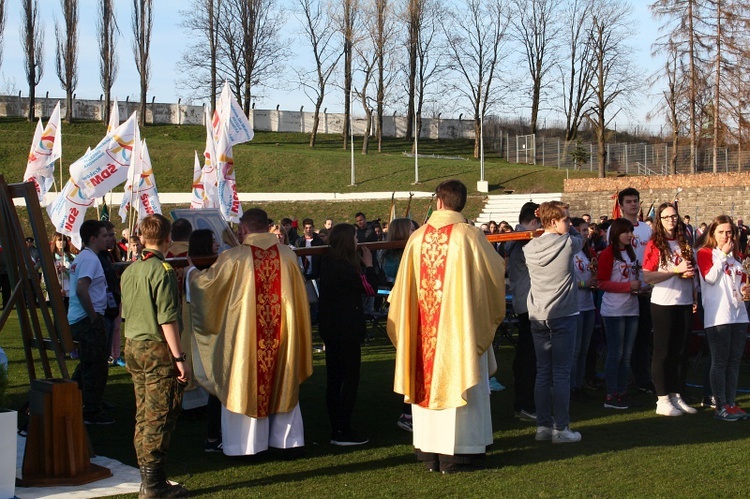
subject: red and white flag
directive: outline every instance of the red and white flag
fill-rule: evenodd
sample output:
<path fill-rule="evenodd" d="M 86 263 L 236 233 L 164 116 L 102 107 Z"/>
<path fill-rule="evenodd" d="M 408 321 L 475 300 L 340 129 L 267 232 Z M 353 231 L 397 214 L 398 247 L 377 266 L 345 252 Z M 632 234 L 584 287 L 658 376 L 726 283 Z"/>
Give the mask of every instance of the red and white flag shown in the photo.
<path fill-rule="evenodd" d="M 213 138 L 213 131 L 210 116 L 206 110 L 206 145 L 204 153 L 204 163 L 202 176 L 203 180 L 204 198 L 204 207 L 214 209 L 219 208 L 218 187 L 218 176 L 216 168 L 216 144 Z"/>
<path fill-rule="evenodd" d="M 216 148 L 217 159 L 216 166 L 216 171 L 218 175 L 218 192 L 219 206 L 224 219 L 229 222 L 238 223 L 243 213 L 237 194 L 232 149 L 226 128 L 222 128 Z"/>
<path fill-rule="evenodd" d="M 78 187 L 83 197 L 89 199 L 103 196 L 115 187 L 126 181 L 138 129 L 135 112 L 129 119 L 108 135 L 93 149 L 75 162 L 70 167 L 71 178 Z"/>
<path fill-rule="evenodd" d="M 86 212 L 94 203 L 94 199 L 84 197 L 79 188 L 73 180 L 69 179 L 62 191 L 47 208 L 48 215 L 56 231 L 62 234 L 70 236 L 72 244 L 81 250 L 80 227 L 84 220 Z"/>
<path fill-rule="evenodd" d="M 54 162 L 61 157 L 61 139 L 60 104 L 59 100 L 47 123 L 46 127 L 42 128 L 42 120 L 38 122 L 33 141 L 31 146 L 24 178 L 24 182 L 33 182 L 41 205 L 45 207 L 45 196 L 54 182 Z"/>
<path fill-rule="evenodd" d="M 131 171 L 126 182 L 124 194 L 119 213 L 124 223 L 127 218 L 127 214 L 130 209 L 130 200 L 133 199 L 133 206 L 137 214 L 137 221 L 142 220 L 145 216 L 157 213 L 162 214 L 160 202 L 158 196 L 158 191 L 145 138 L 141 143 L 141 145 L 133 154 L 139 154 L 138 158 L 133 160 L 131 167 Z"/>

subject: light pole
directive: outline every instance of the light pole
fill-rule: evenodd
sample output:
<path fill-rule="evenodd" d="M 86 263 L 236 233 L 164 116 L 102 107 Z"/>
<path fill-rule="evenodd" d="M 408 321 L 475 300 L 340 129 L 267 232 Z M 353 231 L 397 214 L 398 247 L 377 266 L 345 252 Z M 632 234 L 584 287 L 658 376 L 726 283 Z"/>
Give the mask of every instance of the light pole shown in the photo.
<path fill-rule="evenodd" d="M 477 192 L 488 193 L 489 189 L 488 183 L 485 179 L 484 151 L 483 130 L 483 120 L 484 110 L 480 99 L 479 111 L 480 109 L 480 125 L 479 129 L 480 137 L 480 179 L 477 183 Z M 481 88 L 479 94 L 481 97 Z"/>

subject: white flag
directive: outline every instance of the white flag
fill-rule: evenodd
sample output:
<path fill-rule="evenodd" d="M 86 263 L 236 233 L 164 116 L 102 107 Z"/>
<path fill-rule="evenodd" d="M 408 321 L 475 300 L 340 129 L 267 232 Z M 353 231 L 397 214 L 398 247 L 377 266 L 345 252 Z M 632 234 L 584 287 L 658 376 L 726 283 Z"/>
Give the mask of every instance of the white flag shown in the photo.
<path fill-rule="evenodd" d="M 107 134 L 110 134 L 114 130 L 118 128 L 120 124 L 119 113 L 119 108 L 116 96 L 113 102 L 111 110 L 110 117 L 107 129 Z"/>
<path fill-rule="evenodd" d="M 204 194 L 205 200 L 204 207 L 214 209 L 219 208 L 218 189 L 218 176 L 216 166 L 217 157 L 216 154 L 216 144 L 213 138 L 213 134 L 210 117 L 206 110 L 206 147 L 204 153 L 203 182 Z"/>
<path fill-rule="evenodd" d="M 220 138 L 219 134 L 222 127 L 227 129 L 229 144 L 233 145 L 249 141 L 253 139 L 254 133 L 247 117 L 237 101 L 235 96 L 230 89 L 229 83 L 225 80 L 225 84 L 216 105 L 216 109 L 212 119 L 212 126 L 214 133 L 214 140 L 217 144 Z"/>
<path fill-rule="evenodd" d="M 119 211 L 119 214 L 123 223 L 126 222 L 128 214 L 131 209 L 131 200 L 134 200 L 133 184 L 136 183 L 135 177 L 137 177 L 140 170 L 141 152 L 142 143 L 139 129 L 137 129 L 135 135 L 131 162 L 124 188 L 124 192 Z"/>
<path fill-rule="evenodd" d="M 140 152 L 140 161 L 137 163 L 139 168 L 134 173 L 134 185 L 133 187 L 136 200 L 136 209 L 138 213 L 138 221 L 142 220 L 145 216 L 162 213 L 158 192 L 149 153 L 145 139 L 144 138 Z"/>
<path fill-rule="evenodd" d="M 218 177 L 218 194 L 220 209 L 226 221 L 235 223 L 239 223 L 239 219 L 243 213 L 237 196 L 235 177 L 232 149 L 226 128 L 223 128 L 216 148 L 217 157 L 216 170 Z"/>
<path fill-rule="evenodd" d="M 42 128 L 41 118 L 38 122 L 28 159 L 27 166 L 24 176 L 24 181 L 34 183 L 41 205 L 45 205 L 44 197 L 54 182 L 54 162 L 61 157 L 60 101 L 59 100 L 48 121 L 46 127 Z"/>
<path fill-rule="evenodd" d="M 91 199 L 83 197 L 80 190 L 73 180 L 69 179 L 62 191 L 47 208 L 48 215 L 57 232 L 71 236 L 71 241 L 77 248 L 81 249 L 80 227 L 84 220 L 86 212 L 90 206 L 94 205 L 94 199 Z"/>
<path fill-rule="evenodd" d="M 112 189 L 126 180 L 135 142 L 136 131 L 138 127 L 136 121 L 136 113 L 132 113 L 131 117 L 110 134 L 105 137 L 96 147 L 75 162 L 70 167 L 71 178 L 79 186 L 82 196 L 89 199 L 103 196 Z"/>
<path fill-rule="evenodd" d="M 202 177 L 203 177 L 203 172 L 197 151 L 195 151 L 194 169 L 191 196 L 191 202 L 190 209 L 201 209 L 205 207 L 206 200 Z"/>

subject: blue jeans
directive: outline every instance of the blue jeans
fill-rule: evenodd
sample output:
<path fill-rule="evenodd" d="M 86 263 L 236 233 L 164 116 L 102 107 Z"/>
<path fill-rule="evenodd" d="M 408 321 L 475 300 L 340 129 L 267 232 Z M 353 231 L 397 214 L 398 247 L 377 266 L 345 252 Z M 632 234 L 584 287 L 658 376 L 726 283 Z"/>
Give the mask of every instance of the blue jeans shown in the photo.
<path fill-rule="evenodd" d="M 713 394 L 716 398 L 717 408 L 726 404 L 733 405 L 735 401 L 740 365 L 747 338 L 748 323 L 729 324 L 706 328 L 706 337 L 708 341 L 711 353 L 710 383 Z"/>
<path fill-rule="evenodd" d="M 535 398 L 537 413 L 537 426 L 552 427 L 561 430 L 569 425 L 570 379 L 576 340 L 576 316 L 570 316 L 540 321 L 536 320 L 530 320 L 537 362 L 537 373 L 535 385 Z"/>
<path fill-rule="evenodd" d="M 621 394 L 626 393 L 630 367 L 630 360 L 638 329 L 638 316 L 628 316 L 626 317 L 603 317 L 607 346 L 607 354 L 605 365 L 606 388 L 608 395 Z"/>
<path fill-rule="evenodd" d="M 576 338 L 571 375 L 571 389 L 577 389 L 582 387 L 585 373 L 586 362 L 590 341 L 593 333 L 595 321 L 595 309 L 588 311 L 581 311 L 576 318 Z"/>

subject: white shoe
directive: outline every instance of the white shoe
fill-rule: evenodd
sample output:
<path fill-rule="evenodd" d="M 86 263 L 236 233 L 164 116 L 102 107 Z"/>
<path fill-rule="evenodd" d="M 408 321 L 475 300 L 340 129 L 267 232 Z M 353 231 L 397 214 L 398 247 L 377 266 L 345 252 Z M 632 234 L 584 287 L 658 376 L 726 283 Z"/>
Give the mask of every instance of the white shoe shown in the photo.
<path fill-rule="evenodd" d="M 553 433 L 552 428 L 544 426 L 540 426 L 536 428 L 536 432 L 535 441 L 548 441 L 552 439 Z"/>
<path fill-rule="evenodd" d="M 670 401 L 672 405 L 682 412 L 689 414 L 693 414 L 697 413 L 697 410 L 689 405 L 681 398 L 680 394 L 676 394 L 673 396 L 670 395 Z"/>
<path fill-rule="evenodd" d="M 561 430 L 553 429 L 551 441 L 555 444 L 562 443 L 568 443 L 579 442 L 582 438 L 580 432 L 575 432 L 570 430 L 569 426 Z"/>
<path fill-rule="evenodd" d="M 657 415 L 668 416 L 680 416 L 684 413 L 672 404 L 668 398 L 663 401 L 661 400 L 657 401 L 656 412 Z"/>

